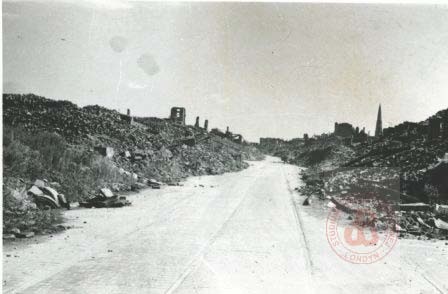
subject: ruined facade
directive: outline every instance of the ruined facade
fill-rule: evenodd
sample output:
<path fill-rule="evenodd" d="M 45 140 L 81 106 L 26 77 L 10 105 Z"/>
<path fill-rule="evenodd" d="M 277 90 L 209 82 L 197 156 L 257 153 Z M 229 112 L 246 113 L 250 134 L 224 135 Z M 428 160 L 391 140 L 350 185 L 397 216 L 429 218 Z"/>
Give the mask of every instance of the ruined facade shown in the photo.
<path fill-rule="evenodd" d="M 232 140 L 237 143 L 242 143 L 243 139 L 242 135 L 240 134 L 235 134 L 234 136 L 233 134 Z"/>
<path fill-rule="evenodd" d="M 208 119 L 205 119 L 204 124 L 204 126 L 205 127 L 201 128 L 200 123 L 200 117 L 198 116 L 197 115 L 194 126 L 196 129 L 200 129 L 204 130 L 204 131 L 208 132 Z"/>
<path fill-rule="evenodd" d="M 240 134 L 233 134 L 230 130 L 228 126 L 225 133 L 220 130 L 216 128 L 211 129 L 211 133 L 216 135 L 220 137 L 228 139 L 236 143 L 240 143 L 239 144 L 243 143 L 243 136 Z"/>
<path fill-rule="evenodd" d="M 122 120 L 130 124 L 132 124 L 134 121 L 132 115 L 131 117 L 131 113 L 130 109 L 127 109 L 126 115 L 122 114 L 120 114 L 120 116 L 121 120 Z"/>
<path fill-rule="evenodd" d="M 186 111 L 184 107 L 172 107 L 171 109 L 170 118 L 174 123 L 182 125 L 185 125 Z"/>
<path fill-rule="evenodd" d="M 335 126 L 334 135 L 338 137 L 342 140 L 345 145 L 349 145 L 353 143 L 356 143 L 363 142 L 367 141 L 368 136 L 365 132 L 365 128 L 361 128 L 363 129 L 361 131 L 359 127 L 354 128 L 351 124 L 347 123 L 337 123 L 336 121 Z"/>

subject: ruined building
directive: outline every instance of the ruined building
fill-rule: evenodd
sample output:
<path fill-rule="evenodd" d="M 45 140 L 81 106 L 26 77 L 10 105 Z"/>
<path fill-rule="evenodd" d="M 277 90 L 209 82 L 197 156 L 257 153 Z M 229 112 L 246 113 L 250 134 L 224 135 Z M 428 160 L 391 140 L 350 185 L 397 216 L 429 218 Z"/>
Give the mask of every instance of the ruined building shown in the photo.
<path fill-rule="evenodd" d="M 196 120 L 194 126 L 196 129 L 200 129 L 204 130 L 204 131 L 208 132 L 208 119 L 205 119 L 204 123 L 204 127 L 202 128 L 201 128 L 200 123 L 200 117 L 198 116 L 197 115 Z"/>
<path fill-rule="evenodd" d="M 126 115 L 122 114 L 120 114 L 120 116 L 121 120 L 125 121 L 130 124 L 133 124 L 134 121 L 132 115 L 131 117 L 131 113 L 130 109 L 127 109 Z"/>
<path fill-rule="evenodd" d="M 379 106 L 377 117 L 375 132 L 375 137 L 381 137 L 383 135 L 382 122 L 381 103 Z"/>
<path fill-rule="evenodd" d="M 345 144 L 349 145 L 353 143 L 364 142 L 367 140 L 368 136 L 365 132 L 365 128 L 364 127 L 361 131 L 359 127 L 354 128 L 350 123 L 339 123 L 335 122 L 334 135 L 341 139 L 344 143 Z"/>
<path fill-rule="evenodd" d="M 339 123 L 335 122 L 334 129 L 334 135 L 344 138 L 348 138 L 352 137 L 354 133 L 354 129 L 352 125 L 348 123 Z"/>
<path fill-rule="evenodd" d="M 184 107 L 173 107 L 171 108 L 170 121 L 171 119 L 174 123 L 182 125 L 185 125 L 186 111 Z"/>
<path fill-rule="evenodd" d="M 234 134 L 234 133 L 230 131 L 229 127 L 227 127 L 225 133 L 221 131 L 221 130 L 217 128 L 213 128 L 210 133 L 214 134 L 220 137 L 228 139 L 236 143 L 240 143 L 239 144 L 243 143 L 243 136 L 240 134 Z M 208 125 L 208 120 L 207 123 Z"/>
<path fill-rule="evenodd" d="M 304 144 L 307 145 L 309 144 L 309 136 L 306 132 L 303 137 Z"/>

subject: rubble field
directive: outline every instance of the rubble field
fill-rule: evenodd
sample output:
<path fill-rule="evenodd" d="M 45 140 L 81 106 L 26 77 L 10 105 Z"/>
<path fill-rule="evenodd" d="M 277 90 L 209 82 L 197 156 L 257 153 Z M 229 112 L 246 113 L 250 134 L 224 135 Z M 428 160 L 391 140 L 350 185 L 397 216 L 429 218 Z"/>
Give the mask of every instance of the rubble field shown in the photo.
<path fill-rule="evenodd" d="M 448 138 L 447 133 L 448 109 L 438 112 L 424 121 L 416 123 L 405 122 L 394 127 L 384 129 L 382 137 L 364 137 L 360 140 L 343 138 L 334 133 L 324 134 L 308 138 L 307 134 L 303 139 L 299 138 L 288 141 L 277 139 L 264 140 L 261 149 L 267 153 L 280 157 L 283 161 L 305 167 L 300 176 L 304 184 L 295 190 L 307 197 L 303 205 L 308 205 L 313 198 L 322 200 L 331 197 L 342 199 L 356 195 L 360 197 L 374 191 L 383 198 L 394 203 L 397 224 L 396 228 L 402 238 L 436 239 L 447 239 L 448 219 L 446 212 L 448 201 Z M 434 128 L 434 121 L 441 122 Z"/>

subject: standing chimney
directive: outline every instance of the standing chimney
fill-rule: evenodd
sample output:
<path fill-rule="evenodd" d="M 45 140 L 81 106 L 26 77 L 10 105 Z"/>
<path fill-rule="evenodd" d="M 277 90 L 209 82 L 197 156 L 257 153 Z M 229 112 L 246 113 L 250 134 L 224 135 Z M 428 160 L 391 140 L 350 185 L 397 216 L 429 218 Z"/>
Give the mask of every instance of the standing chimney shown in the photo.
<path fill-rule="evenodd" d="M 130 116 L 131 114 L 129 107 L 127 110 L 127 116 Z"/>
<path fill-rule="evenodd" d="M 198 116 L 197 115 L 195 125 L 194 126 L 195 128 L 199 128 L 199 121 L 200 117 Z"/>
<path fill-rule="evenodd" d="M 208 131 L 208 119 L 206 119 L 204 123 L 204 130 L 207 131 Z"/>

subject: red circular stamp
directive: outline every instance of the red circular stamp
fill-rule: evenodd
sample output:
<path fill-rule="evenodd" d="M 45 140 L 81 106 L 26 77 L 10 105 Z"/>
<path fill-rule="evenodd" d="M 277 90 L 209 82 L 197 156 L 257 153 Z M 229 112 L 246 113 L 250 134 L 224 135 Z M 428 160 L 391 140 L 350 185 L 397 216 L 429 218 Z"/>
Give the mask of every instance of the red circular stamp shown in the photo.
<path fill-rule="evenodd" d="M 369 264 L 380 260 L 389 254 L 395 246 L 398 237 L 395 228 L 396 223 L 394 210 L 392 204 L 375 197 L 344 197 L 344 200 L 339 200 L 331 199 L 332 207 L 328 216 L 326 224 L 326 236 L 331 248 L 339 257 L 348 262 L 356 264 Z"/>

